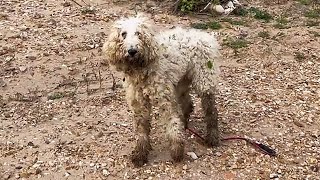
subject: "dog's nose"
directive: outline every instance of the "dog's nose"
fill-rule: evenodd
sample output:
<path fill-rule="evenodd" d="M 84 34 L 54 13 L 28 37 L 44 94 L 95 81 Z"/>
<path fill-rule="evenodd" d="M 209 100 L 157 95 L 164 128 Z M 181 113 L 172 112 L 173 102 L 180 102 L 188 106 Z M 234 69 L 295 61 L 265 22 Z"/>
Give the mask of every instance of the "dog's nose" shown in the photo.
<path fill-rule="evenodd" d="M 129 49 L 128 52 L 130 56 L 134 56 L 137 52 L 137 50 L 135 49 Z"/>

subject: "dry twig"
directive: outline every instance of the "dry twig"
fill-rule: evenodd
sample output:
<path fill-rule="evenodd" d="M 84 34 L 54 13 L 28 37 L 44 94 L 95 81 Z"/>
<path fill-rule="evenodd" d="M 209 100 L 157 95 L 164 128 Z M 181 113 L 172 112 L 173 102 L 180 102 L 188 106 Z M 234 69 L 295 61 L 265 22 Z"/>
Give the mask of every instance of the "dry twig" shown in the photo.
<path fill-rule="evenodd" d="M 83 6 L 74 0 L 70 0 L 73 2 L 78 5 L 78 6 L 83 7 Z"/>

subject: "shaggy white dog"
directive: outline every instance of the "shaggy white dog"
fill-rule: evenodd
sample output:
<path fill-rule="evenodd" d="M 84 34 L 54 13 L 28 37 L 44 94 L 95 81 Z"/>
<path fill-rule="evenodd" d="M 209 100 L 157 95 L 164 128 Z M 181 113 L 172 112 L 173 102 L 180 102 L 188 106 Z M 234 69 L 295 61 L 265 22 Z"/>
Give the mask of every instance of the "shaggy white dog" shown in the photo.
<path fill-rule="evenodd" d="M 184 154 L 184 130 L 187 125 L 189 116 L 193 109 L 193 106 L 190 95 L 190 91 L 193 90 L 200 96 L 207 126 L 207 143 L 210 145 L 218 145 L 219 141 L 217 114 L 214 95 L 216 84 L 218 70 L 217 61 L 219 58 L 218 44 L 213 34 L 193 29 L 176 28 L 159 33 L 155 35 L 146 19 L 141 17 L 130 17 L 132 18 L 122 19 L 115 22 L 112 31 L 103 47 L 106 57 L 107 62 L 118 71 L 123 72 L 125 79 L 126 98 L 130 108 L 134 114 L 135 128 L 137 143 L 132 155 L 132 161 L 136 166 L 140 166 L 147 162 L 148 155 L 151 148 L 149 135 L 150 131 L 150 124 L 152 107 L 158 108 L 160 116 L 167 124 L 167 134 L 169 139 L 171 156 L 175 162 L 181 161 Z"/>

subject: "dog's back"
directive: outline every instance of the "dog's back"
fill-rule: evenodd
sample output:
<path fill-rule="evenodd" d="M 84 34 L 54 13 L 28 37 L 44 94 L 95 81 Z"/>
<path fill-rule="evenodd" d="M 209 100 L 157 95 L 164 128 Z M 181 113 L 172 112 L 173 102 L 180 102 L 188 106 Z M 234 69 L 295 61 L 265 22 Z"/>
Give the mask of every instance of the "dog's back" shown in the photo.
<path fill-rule="evenodd" d="M 220 48 L 214 33 L 208 33 L 200 30 L 194 29 L 186 29 L 179 27 L 172 29 L 159 33 L 155 38 L 159 45 L 163 55 L 165 56 L 160 60 L 161 70 L 174 82 L 178 82 L 181 77 L 186 75 L 187 72 L 192 71 L 195 66 L 197 70 L 205 68 L 208 75 L 212 74 L 214 76 L 211 79 L 216 77 L 219 72 L 219 48 Z"/>

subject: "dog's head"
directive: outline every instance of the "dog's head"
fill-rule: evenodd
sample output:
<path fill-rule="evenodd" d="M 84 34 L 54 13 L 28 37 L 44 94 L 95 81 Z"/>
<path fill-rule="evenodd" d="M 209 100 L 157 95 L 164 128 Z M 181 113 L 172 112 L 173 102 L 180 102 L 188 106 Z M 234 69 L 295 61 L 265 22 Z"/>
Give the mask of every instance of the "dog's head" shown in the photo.
<path fill-rule="evenodd" d="M 119 70 L 123 71 L 132 70 L 137 70 L 145 68 L 152 63 L 155 59 L 156 52 L 152 33 L 148 27 L 145 18 L 138 16 L 139 17 L 134 17 L 123 19 L 116 21 L 113 27 L 114 28 L 112 32 L 109 36 L 107 41 L 104 45 L 103 49 L 107 56 L 107 59 L 111 65 L 115 66 Z"/>

